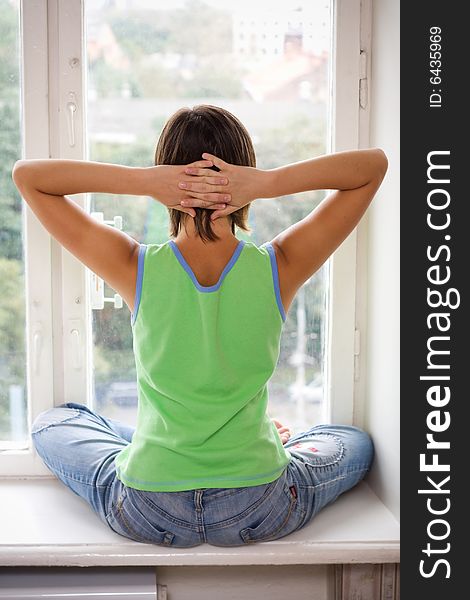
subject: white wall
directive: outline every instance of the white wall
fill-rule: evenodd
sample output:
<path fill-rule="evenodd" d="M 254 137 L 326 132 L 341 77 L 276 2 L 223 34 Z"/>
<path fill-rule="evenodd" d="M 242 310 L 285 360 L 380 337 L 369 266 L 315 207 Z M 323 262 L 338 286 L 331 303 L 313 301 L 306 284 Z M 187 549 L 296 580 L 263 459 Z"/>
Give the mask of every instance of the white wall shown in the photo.
<path fill-rule="evenodd" d="M 362 425 L 372 435 L 376 450 L 376 460 L 369 478 L 369 484 L 398 519 L 399 512 L 399 401 L 400 397 L 399 344 L 399 262 L 400 258 L 399 237 L 399 141 L 399 4 L 396 0 L 373 0 L 372 13 L 371 94 L 370 147 L 381 147 L 388 156 L 389 168 L 381 187 L 368 212 L 367 232 L 367 320 L 365 373 L 363 405 L 360 409 Z"/>

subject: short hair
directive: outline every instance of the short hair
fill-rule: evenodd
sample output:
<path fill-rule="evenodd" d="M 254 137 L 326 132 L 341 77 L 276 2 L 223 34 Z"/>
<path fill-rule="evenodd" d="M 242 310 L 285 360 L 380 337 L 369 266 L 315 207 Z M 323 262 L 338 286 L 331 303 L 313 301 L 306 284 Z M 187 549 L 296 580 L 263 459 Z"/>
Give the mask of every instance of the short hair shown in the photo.
<path fill-rule="evenodd" d="M 242 166 L 256 167 L 256 157 L 252 141 L 247 130 L 240 120 L 227 110 L 213 105 L 203 104 L 191 108 L 185 107 L 180 109 L 171 116 L 164 126 L 156 146 L 155 157 L 155 165 L 182 165 L 202 160 L 202 153 L 207 152 L 216 156 L 229 163 Z M 213 210 L 199 207 L 195 207 L 194 223 L 197 234 L 204 240 L 214 241 L 221 238 L 214 233 L 210 217 Z M 235 235 L 235 226 L 249 232 L 248 219 L 249 203 L 228 216 L 231 221 L 231 230 Z M 170 236 L 177 236 L 185 218 L 191 218 L 186 213 L 167 207 L 169 212 L 170 226 Z M 211 169 L 219 171 L 214 165 Z"/>

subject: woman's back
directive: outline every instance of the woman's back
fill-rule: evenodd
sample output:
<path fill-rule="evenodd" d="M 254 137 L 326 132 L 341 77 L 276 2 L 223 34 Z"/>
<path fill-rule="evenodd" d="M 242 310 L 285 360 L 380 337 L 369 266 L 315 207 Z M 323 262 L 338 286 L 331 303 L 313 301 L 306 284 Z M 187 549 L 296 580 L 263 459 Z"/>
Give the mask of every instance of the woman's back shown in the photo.
<path fill-rule="evenodd" d="M 257 168 L 251 137 L 236 117 L 220 107 L 203 106 L 180 109 L 165 125 L 156 147 L 155 167 L 145 168 L 52 159 L 17 162 L 12 176 L 21 193 L 48 231 L 73 255 L 121 295 L 130 308 L 139 393 L 137 429 L 96 414 L 86 406 L 70 402 L 37 415 L 32 427 L 35 448 L 45 463 L 71 490 L 85 498 L 104 521 L 118 534 L 143 542 L 186 547 L 206 542 L 227 546 L 276 539 L 304 526 L 321 509 L 359 481 L 369 469 L 374 451 L 368 435 L 352 426 L 318 425 L 296 435 L 284 447 L 275 426 L 267 415 L 267 383 L 276 366 L 283 321 L 297 290 L 321 265 L 356 226 L 381 183 L 387 168 L 387 159 L 380 149 L 341 152 L 265 171 Z M 151 196 L 169 209 L 171 243 L 142 245 L 126 233 L 98 222 L 65 195 L 87 192 Z M 235 238 L 236 228 L 248 231 L 248 210 L 250 202 L 295 194 L 301 191 L 335 189 L 312 212 L 261 247 Z"/>
<path fill-rule="evenodd" d="M 275 426 L 266 413 L 268 398 L 267 383 L 275 369 L 279 354 L 281 332 L 285 314 L 280 299 L 275 254 L 269 243 L 259 247 L 252 242 L 241 240 L 213 286 L 202 286 L 174 240 L 161 244 L 140 245 L 134 310 L 131 317 L 139 394 L 138 424 L 132 443 L 116 457 L 117 476 L 128 486 L 150 491 L 179 491 L 192 489 L 255 486 L 272 481 L 280 475 L 290 460 L 290 454 L 283 446 Z"/>

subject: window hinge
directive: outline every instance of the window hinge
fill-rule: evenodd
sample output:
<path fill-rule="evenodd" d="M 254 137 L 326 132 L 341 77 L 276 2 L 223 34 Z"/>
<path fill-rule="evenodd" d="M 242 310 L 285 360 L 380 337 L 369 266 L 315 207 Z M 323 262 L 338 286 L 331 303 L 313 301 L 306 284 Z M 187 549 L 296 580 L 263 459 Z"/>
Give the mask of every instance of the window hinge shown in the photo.
<path fill-rule="evenodd" d="M 367 105 L 368 88 L 367 69 L 367 53 L 365 50 L 361 50 L 359 60 L 359 102 L 360 108 L 366 109 Z"/>
<path fill-rule="evenodd" d="M 355 381 L 358 381 L 360 377 L 360 349 L 361 351 L 360 342 L 361 342 L 360 335 L 360 330 L 355 328 L 354 339 L 354 377 Z"/>

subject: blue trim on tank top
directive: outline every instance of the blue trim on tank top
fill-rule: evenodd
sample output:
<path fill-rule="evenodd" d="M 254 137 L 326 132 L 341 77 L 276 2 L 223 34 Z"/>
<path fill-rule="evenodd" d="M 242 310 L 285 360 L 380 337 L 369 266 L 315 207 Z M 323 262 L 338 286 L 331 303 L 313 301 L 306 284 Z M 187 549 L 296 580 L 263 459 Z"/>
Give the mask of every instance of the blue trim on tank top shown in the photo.
<path fill-rule="evenodd" d="M 145 244 L 140 244 L 139 248 L 138 261 L 138 266 L 136 286 L 135 296 L 134 303 L 134 311 L 131 315 L 131 325 L 134 324 L 137 317 L 141 296 L 144 265 L 145 251 L 146 253 L 147 245 Z"/>
<path fill-rule="evenodd" d="M 196 483 L 199 484 L 205 481 L 225 482 L 228 481 L 250 481 L 265 477 L 269 477 L 281 471 L 280 476 L 287 468 L 287 464 L 274 470 L 250 476 L 231 477 L 225 476 L 213 476 L 183 480 L 157 481 L 151 481 L 138 479 L 127 476 L 123 471 L 122 467 L 117 466 L 116 471 L 116 475 L 121 482 L 125 483 L 123 479 L 132 483 L 142 485 L 191 485 Z M 288 448 L 284 448 L 289 455 L 292 456 L 288 450 Z M 246 487 L 244 486 L 236 486 L 239 487 Z M 221 486 L 217 486 L 219 489 Z"/>
<path fill-rule="evenodd" d="M 204 286 L 200 284 L 191 268 L 184 258 L 177 245 L 173 240 L 169 240 L 169 244 L 179 262 L 190 277 L 197 289 L 202 292 L 213 292 L 219 289 L 225 277 L 235 264 L 245 244 L 245 240 L 240 240 L 229 261 L 222 272 L 217 283 L 211 286 Z"/>
<path fill-rule="evenodd" d="M 286 320 L 286 316 L 284 308 L 281 299 L 280 290 L 277 261 L 274 248 L 270 242 L 265 242 L 261 247 L 265 246 L 269 252 L 274 285 L 277 304 L 283 321 L 284 323 Z"/>

